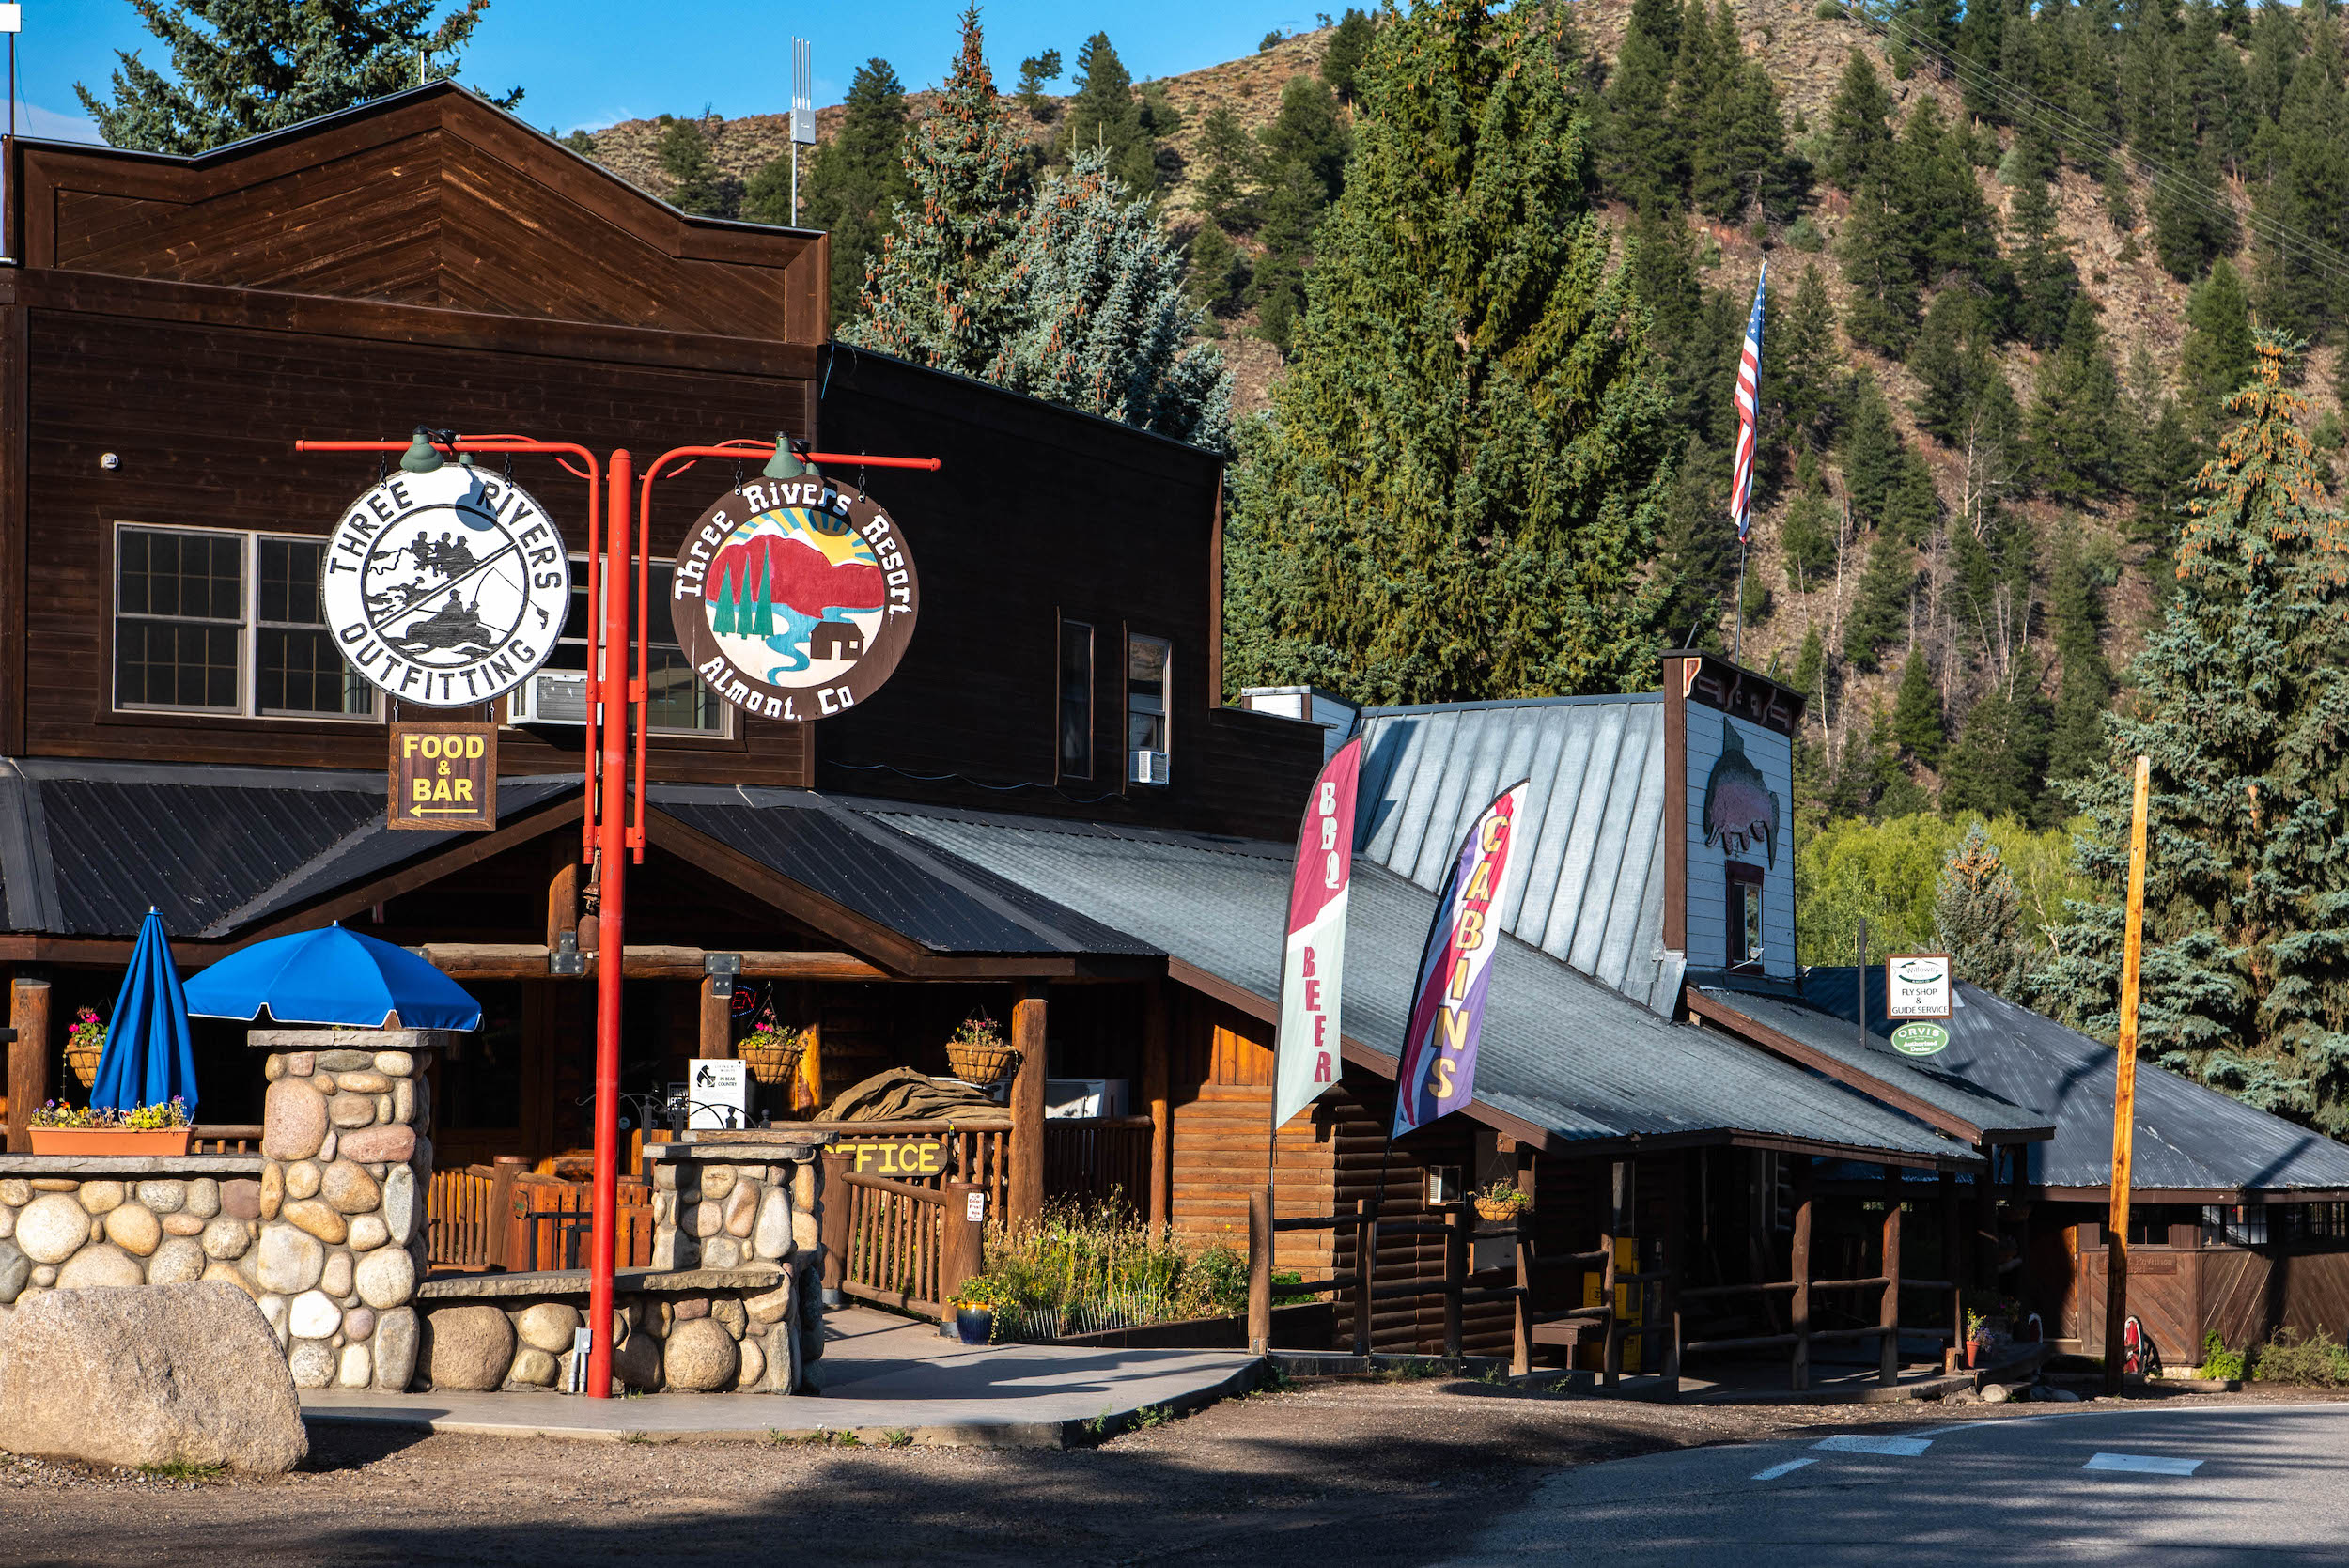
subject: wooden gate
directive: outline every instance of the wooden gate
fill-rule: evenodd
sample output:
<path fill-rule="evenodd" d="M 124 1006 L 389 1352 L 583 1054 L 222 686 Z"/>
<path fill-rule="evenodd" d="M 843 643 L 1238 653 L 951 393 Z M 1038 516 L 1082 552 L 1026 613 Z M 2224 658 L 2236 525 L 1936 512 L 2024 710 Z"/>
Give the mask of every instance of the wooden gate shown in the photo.
<path fill-rule="evenodd" d="M 433 1270 L 451 1272 L 546 1272 L 585 1268 L 591 1233 L 592 1187 L 533 1174 L 512 1162 L 493 1166 L 474 1165 L 434 1172 L 428 1202 L 428 1265 Z M 641 1178 L 620 1178 L 614 1250 L 616 1268 L 648 1268 L 652 1256 L 653 1227 L 650 1188 Z"/>

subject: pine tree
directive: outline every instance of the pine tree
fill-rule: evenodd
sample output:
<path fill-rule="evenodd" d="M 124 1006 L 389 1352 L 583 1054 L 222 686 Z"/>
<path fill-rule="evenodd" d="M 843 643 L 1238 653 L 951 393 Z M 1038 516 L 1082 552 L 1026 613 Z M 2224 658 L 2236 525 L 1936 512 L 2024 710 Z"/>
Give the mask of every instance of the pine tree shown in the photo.
<path fill-rule="evenodd" d="M 703 125 L 697 121 L 675 118 L 664 130 L 656 147 L 656 160 L 672 183 L 669 203 L 680 210 L 705 216 L 732 217 L 739 206 L 739 189 L 718 166 Z"/>
<path fill-rule="evenodd" d="M 763 556 L 759 562 L 757 575 L 748 605 L 747 625 L 744 630 L 750 635 L 764 637 L 773 636 L 775 629 L 772 602 L 770 593 L 767 562 Z"/>
<path fill-rule="evenodd" d="M 1313 241 L 1329 205 L 1342 187 L 1348 140 L 1330 89 L 1313 77 L 1299 75 L 1284 85 L 1281 111 L 1260 135 L 1257 161 L 1264 190 L 1256 204 L 1262 219 L 1257 236 L 1264 249 L 1254 267 L 1248 300 L 1258 311 L 1260 333 L 1286 355 L 1305 303 L 1304 275 L 1311 264 Z"/>
<path fill-rule="evenodd" d="M 722 570 L 720 598 L 712 621 L 713 633 L 721 636 L 736 634 L 740 617 L 736 585 L 737 578 L 733 572 Z"/>
<path fill-rule="evenodd" d="M 1235 232 L 1253 229 L 1262 215 L 1248 193 L 1259 175 L 1259 147 L 1228 103 L 1217 103 L 1202 120 L 1197 152 L 1203 168 L 1192 191 L 1200 210 L 1213 224 Z"/>
<path fill-rule="evenodd" d="M 1844 622 L 1843 653 L 1843 661 L 1863 672 L 1876 671 L 1881 649 L 1905 636 L 1917 573 L 1913 550 L 1886 534 L 1879 534 L 1870 548 L 1868 561 Z"/>
<path fill-rule="evenodd" d="M 2044 768 L 2046 752 L 2046 711 L 2039 693 L 2036 665 L 2028 647 L 2017 650 L 2010 680 L 1993 684 L 1967 711 L 1957 740 L 1949 748 L 1942 770 L 1941 808 L 1949 814 L 1976 813 L 1992 817 L 2015 816 L 2037 820 L 2045 787 Z"/>
<path fill-rule="evenodd" d="M 1642 213 L 1652 215 L 1678 210 L 1685 182 L 1685 150 L 1671 113 L 1672 78 L 1682 47 L 1683 15 L 1682 0 L 1634 0 L 1603 103 L 1602 161 L 1609 187 Z"/>
<path fill-rule="evenodd" d="M 1851 395 L 1835 333 L 1834 307 L 1817 265 L 1808 263 L 1797 285 L 1783 330 L 1779 334 L 1779 373 L 1774 386 L 1785 410 L 1790 438 L 1807 448 L 1823 448 L 1836 434 Z"/>
<path fill-rule="evenodd" d="M 1934 918 L 1937 945 L 1951 955 L 1953 977 L 2005 996 L 2017 997 L 2025 991 L 2030 947 L 2023 933 L 2021 899 L 2010 872 L 1982 822 L 1976 820 L 1946 862 L 1935 893 Z"/>
<path fill-rule="evenodd" d="M 1074 81 L 1078 90 L 1070 101 L 1063 137 L 1064 147 L 1072 155 L 1092 148 L 1103 152 L 1107 169 L 1126 189 L 1146 194 L 1156 193 L 1158 181 L 1156 139 L 1144 125 L 1143 105 L 1136 96 L 1130 76 L 1117 55 L 1106 33 L 1097 32 L 1079 49 Z"/>
<path fill-rule="evenodd" d="M 2190 293 L 2186 314 L 2188 330 L 2179 362 L 2189 405 L 2202 420 L 2214 426 L 2223 417 L 2229 397 L 2255 377 L 2257 362 L 2248 303 L 2237 272 L 2222 258 Z"/>
<path fill-rule="evenodd" d="M 2338 1136 L 2349 1122 L 2349 833 L 2343 833 L 2338 783 L 2349 764 L 2349 537 L 2323 498 L 2312 452 L 2300 429 L 2306 404 L 2285 387 L 2290 348 L 2271 334 L 2260 339 L 2258 378 L 2230 399 L 2235 424 L 2201 476 L 2179 557 L 2180 581 L 2159 629 L 2131 667 L 2132 705 L 2111 722 L 2110 762 L 2077 789 L 2092 824 L 2079 839 L 2079 869 L 2098 882 L 2109 903 L 2074 904 L 2045 988 L 2082 1027 L 2108 1035 L 2113 1030 L 2130 814 L 2130 759 L 2150 757 L 2155 852 L 2148 861 L 2139 1024 L 2141 1049 L 2262 1108 L 2301 1119 Z"/>
<path fill-rule="evenodd" d="M 2107 747 L 2104 721 L 2113 696 L 2114 679 L 2101 645 L 2105 616 L 2098 571 L 2084 548 L 2077 520 L 2067 520 L 2054 534 L 2048 577 L 2048 614 L 2054 652 L 2061 672 L 2048 748 L 2047 775 L 2053 781 L 2082 779 L 2105 765 Z"/>
<path fill-rule="evenodd" d="M 1807 594 L 1833 566 L 1835 551 L 1834 531 L 1839 524 L 1831 500 L 1822 494 L 1805 492 L 1796 495 L 1787 509 L 1781 526 L 1781 548 L 1789 590 Z"/>
<path fill-rule="evenodd" d="M 2119 438 L 2120 386 L 2093 306 L 2084 296 L 2074 299 L 2061 345 L 2041 365 L 2029 425 L 2038 480 L 2051 497 L 2070 501 L 2085 500 L 2108 489 L 2114 479 Z"/>
<path fill-rule="evenodd" d="M 1906 660 L 1891 717 L 1893 738 L 1910 755 L 1929 766 L 1938 766 L 1947 738 L 1940 700 L 1930 667 L 1921 649 L 1914 649 Z"/>
<path fill-rule="evenodd" d="M 2068 254 L 2069 242 L 2057 232 L 2055 208 L 2045 179 L 2025 179 L 2015 192 L 2006 219 L 2006 241 L 2015 296 L 2013 326 L 2017 336 L 2036 349 L 2051 348 L 2060 338 L 2078 288 L 2077 272 Z"/>
<path fill-rule="evenodd" d="M 1730 467 L 1727 452 L 1691 435 L 1676 470 L 1657 549 L 1657 577 L 1672 587 L 1661 619 L 1668 637 L 1678 645 L 1711 646 L 1722 642 L 1719 629 L 1729 612 L 1735 576 L 1737 551 L 1735 533 L 1726 517 Z"/>
<path fill-rule="evenodd" d="M 803 171 L 801 221 L 831 236 L 831 306 L 834 321 L 850 318 L 870 262 L 894 226 L 896 209 L 913 198 L 913 186 L 904 165 L 903 149 L 907 106 L 901 83 L 889 62 L 875 56 L 857 69 L 845 103 L 843 121 L 832 139 L 817 147 Z M 773 160 L 752 178 L 744 204 L 744 215 L 759 223 L 790 224 L 790 164 L 788 155 Z"/>
<path fill-rule="evenodd" d="M 1048 123 L 1057 115 L 1057 106 L 1045 94 L 1044 89 L 1062 74 L 1063 59 L 1059 49 L 1048 49 L 1035 55 L 1023 58 L 1020 63 L 1019 84 L 1016 95 L 1022 106 L 1032 115 Z"/>
<path fill-rule="evenodd" d="M 1027 195 L 1028 163 L 1020 135 L 1005 119 L 985 57 L 976 6 L 962 13 L 962 42 L 956 65 L 936 103 L 913 121 L 906 135 L 906 163 L 917 196 L 896 208 L 895 227 L 868 271 L 856 318 L 840 331 L 841 338 L 929 366 L 975 376 L 985 374 L 1015 323 L 1010 312 L 1006 253 L 1018 236 Z"/>
<path fill-rule="evenodd" d="M 1344 190 L 1319 234 L 1299 356 L 1247 447 L 1228 543 L 1226 675 L 1235 685 L 1311 680 L 1378 702 L 1618 690 L 1652 679 L 1663 591 L 1641 573 L 1660 520 L 1670 469 L 1663 391 L 1641 339 L 1639 310 L 1592 206 L 1590 150 L 1562 63 L 1561 19 L 1542 7 L 1495 13 L 1473 0 L 1437 0 L 1382 22 L 1361 73 L 1355 149 Z"/>
<path fill-rule="evenodd" d="M 1991 346 L 1985 306 L 1974 290 L 1952 287 L 1937 295 L 1907 364 L 1920 383 L 1920 395 L 1911 406 L 1921 428 L 1945 444 L 1961 444 L 1986 394 L 2004 380 Z"/>
<path fill-rule="evenodd" d="M 1870 170 L 1854 196 L 1839 246 L 1839 256 L 1851 297 L 1843 326 L 1855 345 L 1894 357 L 1903 356 L 1918 321 L 1920 289 L 1912 252 L 1912 235 L 1906 216 L 1895 202 L 1895 189 L 1887 158 Z"/>
<path fill-rule="evenodd" d="M 1202 222 L 1189 245 L 1187 256 L 1188 279 L 1191 299 L 1212 316 L 1228 315 L 1236 309 L 1248 279 L 1247 264 L 1237 248 L 1213 221 Z"/>
<path fill-rule="evenodd" d="M 1688 189 L 1692 207 L 1723 221 L 1737 221 L 1752 202 L 1771 218 L 1791 219 L 1801 196 L 1801 177 L 1786 157 L 1784 126 L 1766 69 L 1745 55 L 1734 16 L 1725 0 L 1717 0 L 1708 45 L 1691 55 L 1688 41 L 1706 36 L 1701 5 L 1692 4 L 1685 25 L 1681 70 L 1700 73 L 1694 80 L 1675 82 L 1675 92 L 1688 88 L 1675 115 L 1688 129 Z"/>
<path fill-rule="evenodd" d="M 1108 169 L 1109 154 L 1097 148 L 1079 151 L 1072 168 L 1050 175 L 1038 192 L 1008 257 L 1017 329 L 1008 335 L 988 379 L 1023 392 L 1221 452 L 1229 449 L 1231 379 L 1214 347 L 1190 343 L 1201 324 L 1201 312 L 1185 295 L 1183 253 L 1155 220 L 1147 200 L 1132 198 Z"/>
<path fill-rule="evenodd" d="M 442 78 L 453 78 L 490 0 L 463 0 L 460 8 L 433 25 L 442 0 L 133 0 L 140 22 L 171 51 L 170 75 L 144 63 L 138 51 L 117 52 L 107 101 L 78 82 L 74 91 L 110 146 L 187 155 L 326 115 L 416 84 L 420 59 Z M 518 88 L 491 101 L 509 110 L 523 97 Z"/>
<path fill-rule="evenodd" d="M 1888 124 L 1891 104 L 1865 53 L 1855 49 L 1849 55 L 1830 109 L 1827 132 L 1828 151 L 1821 171 L 1829 181 L 1850 193 L 1858 193 L 1889 151 L 1892 138 Z"/>
<path fill-rule="evenodd" d="M 1320 67 L 1320 76 L 1342 101 L 1350 103 L 1356 96 L 1358 75 L 1373 36 L 1374 24 L 1370 17 L 1360 8 L 1349 7 L 1344 11 L 1333 31 Z"/>

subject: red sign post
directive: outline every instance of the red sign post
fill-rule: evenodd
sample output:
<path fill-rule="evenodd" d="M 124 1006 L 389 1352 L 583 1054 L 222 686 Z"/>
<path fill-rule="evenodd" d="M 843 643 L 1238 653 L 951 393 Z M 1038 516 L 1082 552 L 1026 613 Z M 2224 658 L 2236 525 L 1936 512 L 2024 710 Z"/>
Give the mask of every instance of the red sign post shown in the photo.
<path fill-rule="evenodd" d="M 648 715 L 649 513 L 652 484 L 674 460 L 686 459 L 673 474 L 701 458 L 767 458 L 787 454 L 786 438 L 675 448 L 646 468 L 637 494 L 632 457 L 626 448 L 612 451 L 607 467 L 583 446 L 508 436 L 449 436 L 432 439 L 434 448 L 451 454 L 553 454 L 568 473 L 588 481 L 588 594 L 591 608 L 602 591 L 603 631 L 587 663 L 583 856 L 599 892 L 598 1000 L 587 1397 L 610 1398 L 612 1346 L 610 1331 L 614 1306 L 621 1001 L 624 956 L 626 862 L 642 862 L 646 839 L 643 786 Z M 937 472 L 941 460 L 809 453 L 804 461 Z M 412 442 L 296 441 L 296 452 L 406 452 Z M 633 705 L 633 813 L 630 816 L 630 707 Z M 636 615 L 631 637 L 629 589 L 631 574 L 636 585 Z"/>

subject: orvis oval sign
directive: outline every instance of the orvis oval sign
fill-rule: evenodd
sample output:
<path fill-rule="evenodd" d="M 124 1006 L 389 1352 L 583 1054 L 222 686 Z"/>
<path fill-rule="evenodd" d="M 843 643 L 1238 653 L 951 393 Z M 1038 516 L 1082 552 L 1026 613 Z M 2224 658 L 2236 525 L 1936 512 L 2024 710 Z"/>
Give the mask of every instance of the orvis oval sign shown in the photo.
<path fill-rule="evenodd" d="M 912 633 L 920 599 L 914 565 L 898 526 L 879 505 L 855 489 L 809 474 L 802 478 L 753 480 L 716 501 L 687 537 L 677 559 L 671 613 L 681 650 L 709 689 L 754 717 L 807 721 L 835 715 L 870 697 L 893 674 Z"/>
<path fill-rule="evenodd" d="M 445 707 L 478 705 L 517 687 L 545 661 L 559 634 L 569 598 L 569 568 L 560 532 L 534 498 L 510 481 L 450 463 L 428 473 L 397 471 L 359 497 L 347 510 L 329 540 L 319 583 L 323 615 L 346 661 L 374 686 L 409 703 Z"/>

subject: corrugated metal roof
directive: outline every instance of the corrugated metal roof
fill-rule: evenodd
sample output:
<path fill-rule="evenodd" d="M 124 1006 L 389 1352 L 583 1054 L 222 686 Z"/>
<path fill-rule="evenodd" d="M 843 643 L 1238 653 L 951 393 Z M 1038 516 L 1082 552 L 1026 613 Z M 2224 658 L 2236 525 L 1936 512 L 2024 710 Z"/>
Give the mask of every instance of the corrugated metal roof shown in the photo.
<path fill-rule="evenodd" d="M 665 815 L 769 866 L 785 877 L 936 952 L 968 954 L 1061 954 L 1156 955 L 1159 949 L 988 871 L 964 865 L 815 793 L 804 790 L 664 784 L 649 791 L 649 803 Z"/>
<path fill-rule="evenodd" d="M 1787 993 L 1787 988 L 1716 973 L 1690 977 L 1690 985 L 1704 996 L 1859 1073 L 1993 1134 L 2046 1133 L 2054 1119 L 2043 1110 L 2013 1103 L 1944 1066 L 1940 1057 L 1911 1058 L 1892 1049 L 1889 1026 L 1873 1016 L 1865 1045 L 1859 1037 L 1855 1019 L 1828 1013 Z"/>
<path fill-rule="evenodd" d="M 2112 1048 L 1981 988 L 1961 982 L 1948 1027 L 1952 1043 L 1934 1062 L 1942 1069 L 2054 1121 L 2055 1138 L 2029 1148 L 2028 1180 L 2044 1186 L 2102 1188 L 2109 1182 L 2115 1066 Z M 2139 1063 L 2132 1181 L 2139 1188 L 2251 1191 L 2349 1188 L 2349 1147 L 2147 1063 Z M 1806 970 L 1802 986 L 1807 1001 L 1839 1019 L 1857 1020 L 1855 970 L 1847 967 Z M 1869 966 L 1870 1015 L 1880 1017 L 1885 1005 L 1882 966 Z"/>
<path fill-rule="evenodd" d="M 1477 1084 L 1479 1101 L 1571 1140 L 1734 1131 L 1969 1161 L 1969 1150 L 1876 1101 L 1720 1034 L 1672 1024 L 1531 946 L 1508 939 L 1496 952 Z M 1275 1000 L 1292 850 L 1287 845 L 868 802 L 863 808 L 876 820 L 1133 936 L 1267 1001 Z M 1433 893 L 1375 862 L 1359 863 L 1349 911 L 1344 1033 L 1392 1052 L 1404 1027 L 1409 987 L 1434 907 Z"/>
<path fill-rule="evenodd" d="M 0 877 L 6 877 L 9 928 L 58 935 L 131 937 L 151 905 L 176 937 L 221 938 L 331 890 L 446 846 L 436 835 L 393 832 L 386 827 L 382 773 L 29 759 L 0 772 Z M 501 780 L 500 815 L 519 814 L 579 785 L 575 778 Z"/>
<path fill-rule="evenodd" d="M 1521 776 L 1532 780 L 1527 814 L 1537 829 L 1514 906 L 1503 910 L 1509 933 L 1669 1017 L 1677 1005 L 1686 960 L 1663 948 L 1663 706 L 1659 696 L 1649 694 L 1429 706 L 1367 710 L 1358 725 L 1364 748 L 1357 852 L 1433 893 L 1462 833 L 1493 795 Z"/>

